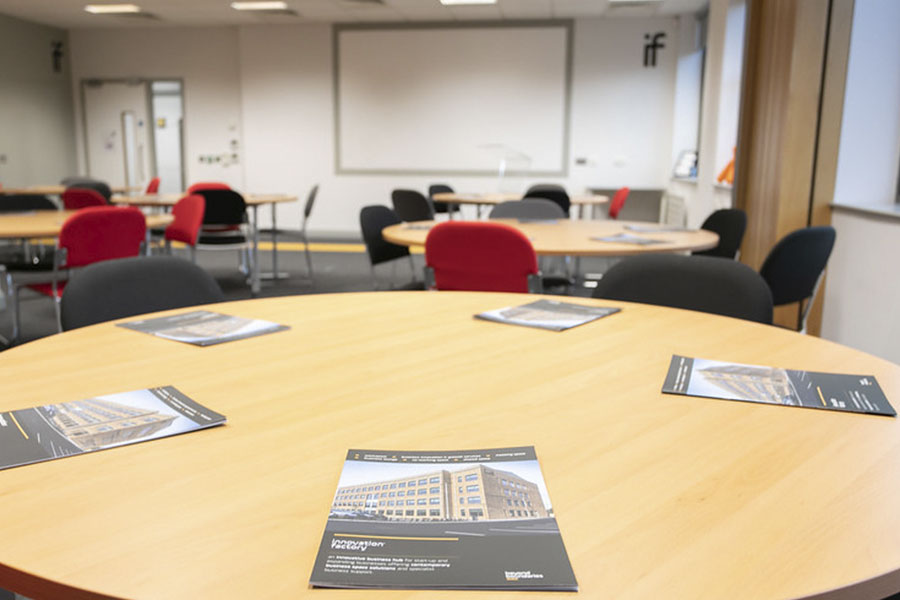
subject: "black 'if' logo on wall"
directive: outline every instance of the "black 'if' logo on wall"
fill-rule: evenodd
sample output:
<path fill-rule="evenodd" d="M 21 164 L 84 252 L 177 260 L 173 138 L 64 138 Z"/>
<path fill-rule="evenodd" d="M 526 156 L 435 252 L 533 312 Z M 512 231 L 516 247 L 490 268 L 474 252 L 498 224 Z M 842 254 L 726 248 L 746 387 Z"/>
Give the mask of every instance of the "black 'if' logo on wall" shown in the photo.
<path fill-rule="evenodd" d="M 665 39 L 667 33 L 663 32 L 658 32 L 653 34 L 645 34 L 644 38 L 646 42 L 644 46 L 643 57 L 643 67 L 657 67 L 657 51 L 666 47 L 661 40 Z"/>

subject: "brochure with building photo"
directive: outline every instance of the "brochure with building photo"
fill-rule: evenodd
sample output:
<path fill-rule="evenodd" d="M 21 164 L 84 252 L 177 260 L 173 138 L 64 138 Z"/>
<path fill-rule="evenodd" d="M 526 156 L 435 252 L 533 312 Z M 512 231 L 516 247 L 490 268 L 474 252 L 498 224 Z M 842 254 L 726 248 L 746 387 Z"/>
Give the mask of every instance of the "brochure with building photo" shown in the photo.
<path fill-rule="evenodd" d="M 310 580 L 312 586 L 341 588 L 517 590 L 577 591 L 577 584 L 565 549 L 533 447 L 438 452 L 350 450 L 347 455 Z"/>
<path fill-rule="evenodd" d="M 289 329 L 289 327 L 272 322 L 226 315 L 208 311 L 191 311 L 193 312 L 117 324 L 122 327 L 151 334 L 163 338 L 200 346 L 206 346 L 248 338 Z"/>
<path fill-rule="evenodd" d="M 665 243 L 661 240 L 651 239 L 627 233 L 621 233 L 619 234 L 602 237 L 592 237 L 591 239 L 595 241 L 611 242 L 616 243 L 639 245 L 648 245 Z"/>
<path fill-rule="evenodd" d="M 874 376 L 804 371 L 717 361 L 673 355 L 662 391 L 666 393 L 751 402 L 890 416 L 896 416 L 896 412 L 888 401 Z"/>
<path fill-rule="evenodd" d="M 596 320 L 614 313 L 619 312 L 620 308 L 590 306 L 549 300 L 540 300 L 520 306 L 504 308 L 488 311 L 475 315 L 476 318 L 503 323 L 532 327 L 557 331 L 562 331 Z"/>
<path fill-rule="evenodd" d="M 225 417 L 195 402 L 173 387 L 167 386 L 108 395 L 92 398 L 0 413 L 0 469 L 8 468 L 132 444 L 220 425 L 225 422 Z"/>

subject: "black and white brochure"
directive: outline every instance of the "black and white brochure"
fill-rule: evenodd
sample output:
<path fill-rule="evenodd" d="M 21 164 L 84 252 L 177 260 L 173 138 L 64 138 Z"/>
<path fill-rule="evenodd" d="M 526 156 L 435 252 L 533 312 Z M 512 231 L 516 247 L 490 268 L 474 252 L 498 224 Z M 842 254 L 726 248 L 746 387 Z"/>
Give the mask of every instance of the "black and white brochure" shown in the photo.
<path fill-rule="evenodd" d="M 591 306 L 548 300 L 541 300 L 515 307 L 506 307 L 477 314 L 475 318 L 502 323 L 559 331 L 566 330 L 604 317 L 620 311 L 620 308 Z"/>
<path fill-rule="evenodd" d="M 311 586 L 337 588 L 578 591 L 533 446 L 495 449 L 420 452 L 414 451 L 348 450 L 310 581 Z"/>
<path fill-rule="evenodd" d="M 662 391 L 666 393 L 750 402 L 889 416 L 896 416 L 896 412 L 888 401 L 874 376 L 815 372 L 725 362 L 673 355 Z"/>
<path fill-rule="evenodd" d="M 206 346 L 248 338 L 289 329 L 289 327 L 272 322 L 255 319 L 249 319 L 207 311 L 193 311 L 164 317 L 120 323 L 119 326 L 163 338 L 200 346 Z"/>
<path fill-rule="evenodd" d="M 107 395 L 81 400 L 52 404 L 0 413 L 0 469 L 8 468 L 132 444 L 225 424 L 225 417 L 195 402 L 172 386 L 165 386 Z"/>

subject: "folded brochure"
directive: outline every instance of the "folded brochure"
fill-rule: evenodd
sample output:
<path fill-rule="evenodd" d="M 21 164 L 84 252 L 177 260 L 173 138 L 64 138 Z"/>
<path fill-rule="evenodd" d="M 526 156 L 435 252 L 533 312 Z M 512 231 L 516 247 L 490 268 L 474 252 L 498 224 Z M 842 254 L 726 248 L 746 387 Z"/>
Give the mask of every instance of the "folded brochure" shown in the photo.
<path fill-rule="evenodd" d="M 619 233 L 619 234 L 602 237 L 591 237 L 592 240 L 597 241 L 612 242 L 617 243 L 639 245 L 648 245 L 665 243 L 663 241 L 639 236 L 627 233 Z"/>
<path fill-rule="evenodd" d="M 497 322 L 533 327 L 557 331 L 563 331 L 604 317 L 619 311 L 619 308 L 590 306 L 549 300 L 540 300 L 516 307 L 506 307 L 477 314 L 476 318 Z"/>
<path fill-rule="evenodd" d="M 340 588 L 396 589 L 455 589 L 577 591 L 577 584 L 553 512 L 533 447 L 423 452 L 409 451 L 348 450 L 310 581 L 312 586 Z"/>
<path fill-rule="evenodd" d="M 848 412 L 896 416 L 896 412 L 888 401 L 874 376 L 804 371 L 718 361 L 673 355 L 662 391 L 666 393 L 760 403 L 785 405 Z"/>
<path fill-rule="evenodd" d="M 202 346 L 207 346 L 261 335 L 289 329 L 289 327 L 272 322 L 255 319 L 249 319 L 207 311 L 194 311 L 180 314 L 117 324 L 121 327 L 143 332 L 167 339 Z"/>
<path fill-rule="evenodd" d="M 225 422 L 225 417 L 193 401 L 174 387 L 166 386 L 107 395 L 81 400 L 52 404 L 0 413 L 0 469 L 8 468 L 101 450 L 179 434 L 220 425 Z"/>

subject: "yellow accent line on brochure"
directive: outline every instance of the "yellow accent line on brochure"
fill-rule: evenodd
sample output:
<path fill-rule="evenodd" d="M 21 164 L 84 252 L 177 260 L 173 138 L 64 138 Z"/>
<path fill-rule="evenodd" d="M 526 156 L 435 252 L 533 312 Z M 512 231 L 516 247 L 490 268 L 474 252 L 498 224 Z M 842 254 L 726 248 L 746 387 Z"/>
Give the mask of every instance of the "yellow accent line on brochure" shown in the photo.
<path fill-rule="evenodd" d="M 364 535 L 358 534 L 343 534 L 335 533 L 333 537 L 365 538 L 363 539 L 382 539 L 405 540 L 428 541 L 459 541 L 459 537 L 417 537 L 395 536 Z"/>
<path fill-rule="evenodd" d="M 827 408 L 827 404 L 825 400 L 824 399 L 821 389 L 818 385 L 817 388 L 818 394 L 823 405 Z"/>
<path fill-rule="evenodd" d="M 30 439 L 29 438 L 29 437 L 18 422 L 12 412 L 11 412 L 9 413 L 8 413 L 10 417 L 26 440 Z"/>

